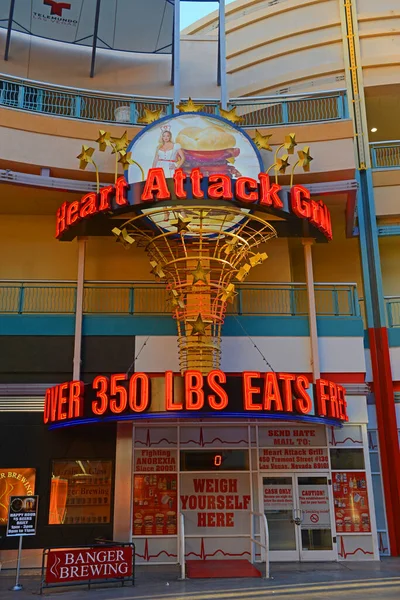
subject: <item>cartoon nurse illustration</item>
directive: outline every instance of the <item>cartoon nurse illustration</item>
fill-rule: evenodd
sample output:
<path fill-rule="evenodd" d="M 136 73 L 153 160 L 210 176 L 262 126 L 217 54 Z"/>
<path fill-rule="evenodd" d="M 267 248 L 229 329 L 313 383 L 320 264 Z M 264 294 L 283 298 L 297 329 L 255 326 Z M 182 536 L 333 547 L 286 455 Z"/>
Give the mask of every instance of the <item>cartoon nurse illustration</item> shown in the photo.
<path fill-rule="evenodd" d="M 161 134 L 153 162 L 152 167 L 159 167 L 163 168 L 166 179 L 173 177 L 174 171 L 181 166 L 185 159 L 181 146 L 173 141 L 170 125 L 165 125 L 161 127 Z"/>

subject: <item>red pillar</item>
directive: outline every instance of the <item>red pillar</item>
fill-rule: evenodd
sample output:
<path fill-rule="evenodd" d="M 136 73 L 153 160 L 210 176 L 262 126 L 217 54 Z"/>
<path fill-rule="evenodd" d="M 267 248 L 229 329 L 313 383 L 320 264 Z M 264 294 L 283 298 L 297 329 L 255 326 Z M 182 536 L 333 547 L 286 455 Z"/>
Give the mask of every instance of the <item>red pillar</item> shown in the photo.
<path fill-rule="evenodd" d="M 368 329 L 369 336 L 372 368 L 380 451 L 381 467 L 390 545 L 391 556 L 400 556 L 400 453 L 396 417 L 392 376 L 387 328 Z"/>

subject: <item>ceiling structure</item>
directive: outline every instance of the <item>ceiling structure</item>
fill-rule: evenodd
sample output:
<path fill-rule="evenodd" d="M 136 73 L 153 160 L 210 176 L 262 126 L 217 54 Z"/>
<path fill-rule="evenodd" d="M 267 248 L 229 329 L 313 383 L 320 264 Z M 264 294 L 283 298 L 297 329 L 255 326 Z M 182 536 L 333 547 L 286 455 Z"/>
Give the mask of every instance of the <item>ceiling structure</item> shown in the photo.
<path fill-rule="evenodd" d="M 92 46 L 95 35 L 97 39 L 96 44 L 98 48 L 141 53 L 172 53 L 174 0 L 168 0 L 89 0 L 71 0 L 67 1 L 39 0 L 3 0 L 0 4 L 0 27 L 7 29 L 12 8 L 12 30 L 55 41 Z"/>
<path fill-rule="evenodd" d="M 8 60 L 13 31 L 58 42 L 87 46 L 92 47 L 92 57 L 90 71 L 90 77 L 94 76 L 97 49 L 156 54 L 172 54 L 172 72 L 171 81 L 179 90 L 180 30 L 180 3 L 185 1 L 200 2 L 208 2 L 209 0 L 50 0 L 0 0 L 0 28 L 7 30 L 4 59 Z M 225 41 L 220 32 L 225 30 L 225 0 L 216 0 L 219 4 L 219 31 L 218 82 L 225 77 Z"/>

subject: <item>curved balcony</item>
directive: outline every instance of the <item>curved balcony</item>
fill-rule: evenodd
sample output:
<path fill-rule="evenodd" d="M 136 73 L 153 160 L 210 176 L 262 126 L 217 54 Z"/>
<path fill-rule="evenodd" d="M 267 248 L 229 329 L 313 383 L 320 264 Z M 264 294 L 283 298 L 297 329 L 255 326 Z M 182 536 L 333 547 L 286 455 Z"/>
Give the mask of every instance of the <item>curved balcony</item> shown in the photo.
<path fill-rule="evenodd" d="M 144 126 L 140 121 L 145 113 L 145 109 L 162 110 L 164 115 L 173 114 L 173 104 L 171 99 L 163 97 L 156 98 L 96 92 L 88 90 L 64 87 L 0 75 L 0 107 L 20 110 L 36 114 L 93 122 L 138 126 Z M 237 107 L 237 114 L 242 117 L 241 126 L 249 128 L 267 126 L 277 126 L 332 121 L 348 118 L 346 93 L 344 89 L 332 91 L 279 96 L 244 98 L 231 98 L 228 108 Z M 194 101 L 204 105 L 204 112 L 219 115 L 219 101 L 198 99 Z"/>
<path fill-rule="evenodd" d="M 168 294 L 164 286 L 153 282 L 95 281 L 87 281 L 84 290 L 84 313 L 96 315 L 169 315 L 171 311 L 168 300 Z M 76 297 L 76 282 L 68 281 L 31 281 L 3 280 L 0 284 L 0 313 L 25 315 L 40 314 L 71 314 L 75 313 Z M 233 304 L 228 304 L 228 314 L 246 316 L 304 316 L 308 314 L 307 292 L 306 283 L 251 283 L 238 286 L 238 293 Z M 343 317 L 360 317 L 360 312 L 356 284 L 330 283 L 317 283 L 315 287 L 316 306 L 318 316 Z"/>
<path fill-rule="evenodd" d="M 372 168 L 376 169 L 400 169 L 400 140 L 392 140 L 394 141 L 375 142 L 370 144 Z"/>

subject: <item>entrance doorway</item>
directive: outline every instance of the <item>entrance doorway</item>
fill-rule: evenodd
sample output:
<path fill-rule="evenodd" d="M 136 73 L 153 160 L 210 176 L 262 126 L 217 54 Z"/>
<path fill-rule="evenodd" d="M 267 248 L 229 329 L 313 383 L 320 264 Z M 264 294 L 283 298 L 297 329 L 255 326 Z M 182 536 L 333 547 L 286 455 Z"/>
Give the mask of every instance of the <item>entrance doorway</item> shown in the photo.
<path fill-rule="evenodd" d="M 289 473 L 284 475 L 271 473 L 261 477 L 262 505 L 268 522 L 270 542 L 270 560 L 275 561 L 322 561 L 337 560 L 337 550 L 332 531 L 331 518 L 333 511 L 331 488 L 328 474 Z"/>

